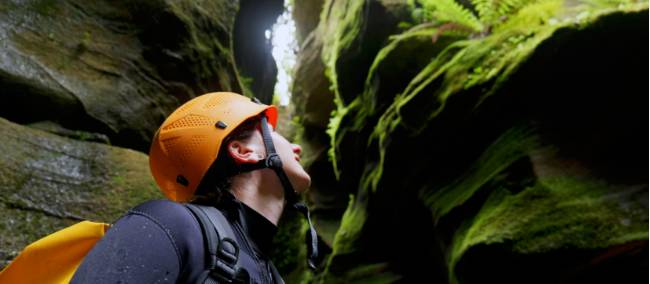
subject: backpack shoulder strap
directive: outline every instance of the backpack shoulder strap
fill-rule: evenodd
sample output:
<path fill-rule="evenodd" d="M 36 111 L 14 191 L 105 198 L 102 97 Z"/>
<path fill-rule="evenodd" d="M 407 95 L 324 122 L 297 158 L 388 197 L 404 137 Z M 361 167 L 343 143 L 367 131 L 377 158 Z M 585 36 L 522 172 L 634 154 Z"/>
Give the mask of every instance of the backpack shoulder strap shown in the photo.
<path fill-rule="evenodd" d="M 280 273 L 272 262 L 269 262 L 271 271 L 273 278 L 274 283 L 281 284 L 285 284 L 285 283 Z"/>
<path fill-rule="evenodd" d="M 234 282 L 239 272 L 239 245 L 230 224 L 221 211 L 213 207 L 193 204 L 186 204 L 186 206 L 195 216 L 199 223 L 202 229 L 208 252 L 207 267 L 198 279 L 198 283 L 230 283 Z"/>

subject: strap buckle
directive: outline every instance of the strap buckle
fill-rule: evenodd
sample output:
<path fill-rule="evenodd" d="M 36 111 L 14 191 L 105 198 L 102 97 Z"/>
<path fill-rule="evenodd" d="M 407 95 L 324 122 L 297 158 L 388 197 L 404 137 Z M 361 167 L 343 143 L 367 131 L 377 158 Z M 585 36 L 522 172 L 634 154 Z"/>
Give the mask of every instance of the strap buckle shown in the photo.
<path fill-rule="evenodd" d="M 282 169 L 283 165 L 281 160 L 278 154 L 276 153 L 272 153 L 268 155 L 265 160 L 266 166 L 267 168 L 276 169 Z"/>
<path fill-rule="evenodd" d="M 215 278 L 227 283 L 233 283 L 233 281 L 236 277 L 238 272 L 236 266 L 239 253 L 239 248 L 236 242 L 229 238 L 225 238 L 221 240 L 217 253 L 215 265 L 213 269 L 209 273 L 211 277 Z"/>

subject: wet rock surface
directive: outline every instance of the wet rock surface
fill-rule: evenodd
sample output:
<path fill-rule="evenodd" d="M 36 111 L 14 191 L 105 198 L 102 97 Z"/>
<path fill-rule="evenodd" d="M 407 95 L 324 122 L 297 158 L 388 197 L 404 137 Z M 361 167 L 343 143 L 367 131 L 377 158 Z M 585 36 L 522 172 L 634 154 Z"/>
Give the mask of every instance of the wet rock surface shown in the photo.
<path fill-rule="evenodd" d="M 129 208 L 144 200 L 163 197 L 157 189 L 148 169 L 147 156 L 135 151 L 97 143 L 80 141 L 62 137 L 43 131 L 21 126 L 0 118 L 0 151 L 4 154 L 0 155 L 0 210 L 5 216 L 0 224 L 0 237 L 2 266 L 6 265 L 25 245 L 66 226 L 70 225 L 82 220 L 90 220 L 110 223 L 115 221 Z"/>

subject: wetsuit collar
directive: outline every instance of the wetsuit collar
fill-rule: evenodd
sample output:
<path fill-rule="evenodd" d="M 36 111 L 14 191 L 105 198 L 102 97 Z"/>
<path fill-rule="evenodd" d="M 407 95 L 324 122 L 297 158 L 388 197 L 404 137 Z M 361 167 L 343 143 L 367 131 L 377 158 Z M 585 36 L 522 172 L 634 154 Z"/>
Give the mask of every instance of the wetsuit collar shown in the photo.
<path fill-rule="evenodd" d="M 242 202 L 239 202 L 240 206 L 240 214 L 244 229 L 245 229 L 248 236 L 254 243 L 258 250 L 265 255 L 269 255 L 272 245 L 272 241 L 278 230 L 277 226 L 275 225 L 262 215 Z"/>
<path fill-rule="evenodd" d="M 230 208 L 231 213 L 235 213 L 233 217 L 239 222 L 244 230 L 244 232 L 253 245 L 254 249 L 258 250 L 258 252 L 268 256 L 272 246 L 272 241 L 278 230 L 277 226 L 270 221 L 265 217 L 253 209 L 237 199 L 229 192 L 222 198 L 222 205 L 225 205 L 225 208 Z"/>

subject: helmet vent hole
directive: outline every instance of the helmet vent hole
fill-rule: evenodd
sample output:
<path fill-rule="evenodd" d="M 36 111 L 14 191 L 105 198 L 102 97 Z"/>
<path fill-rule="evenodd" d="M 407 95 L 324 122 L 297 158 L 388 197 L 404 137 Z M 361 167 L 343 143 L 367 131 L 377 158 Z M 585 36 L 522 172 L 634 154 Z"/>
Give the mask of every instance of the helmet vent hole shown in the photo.
<path fill-rule="evenodd" d="M 204 126 L 209 125 L 211 124 L 209 118 L 203 116 L 195 115 L 188 115 L 178 120 L 177 120 L 163 128 L 165 130 L 170 130 L 180 128 L 187 128 Z"/>
<path fill-rule="evenodd" d="M 163 141 L 164 147 L 171 159 L 175 160 L 175 163 L 179 164 L 180 168 L 184 168 L 184 163 L 186 159 L 185 156 L 186 156 L 185 151 L 183 151 L 181 147 L 184 146 L 180 142 L 178 137 L 174 137 L 176 138 L 168 139 Z M 175 153 L 179 153 L 175 155 L 174 156 Z"/>
<path fill-rule="evenodd" d="M 219 105 L 225 105 L 226 103 L 223 96 L 214 96 L 202 107 L 206 109 L 207 109 L 215 107 Z"/>
<path fill-rule="evenodd" d="M 184 155 L 189 156 L 198 148 L 207 140 L 207 136 L 203 135 L 197 135 L 192 137 L 188 146 L 184 152 Z"/>
<path fill-rule="evenodd" d="M 180 161 L 182 166 L 185 167 L 186 163 L 194 158 L 195 153 L 197 149 L 201 147 L 207 140 L 207 136 L 203 135 L 195 135 L 190 139 L 189 143 L 187 143 L 180 153 Z"/>
<path fill-rule="evenodd" d="M 192 100 L 186 103 L 178 109 L 178 112 L 181 113 L 185 112 L 192 108 L 197 102 L 197 100 Z"/>

